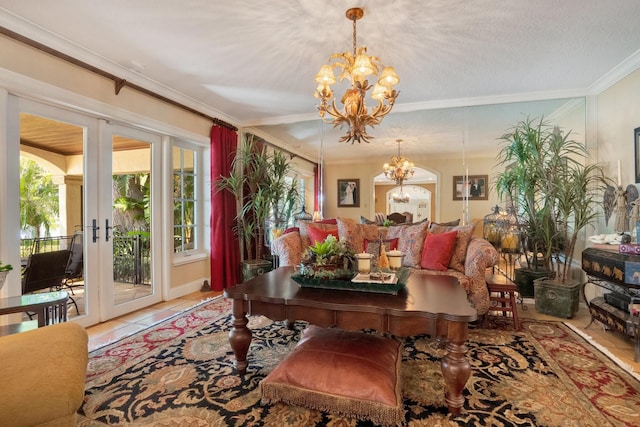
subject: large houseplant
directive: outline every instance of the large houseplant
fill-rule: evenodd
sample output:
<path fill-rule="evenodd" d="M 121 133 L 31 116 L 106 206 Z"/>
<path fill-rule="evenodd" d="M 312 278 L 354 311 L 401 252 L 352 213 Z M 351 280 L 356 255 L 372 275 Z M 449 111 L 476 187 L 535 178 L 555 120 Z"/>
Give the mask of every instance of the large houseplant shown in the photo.
<path fill-rule="evenodd" d="M 265 235 L 274 227 L 281 227 L 289 224 L 299 204 L 298 185 L 296 179 L 291 179 L 292 166 L 288 157 L 278 149 L 270 150 L 253 135 L 244 134 L 241 145 L 234 158 L 231 173 L 227 176 L 221 176 L 216 183 L 218 190 L 231 192 L 240 203 L 240 208 L 236 217 L 236 231 L 241 238 L 246 253 L 245 264 L 266 265 L 271 263 L 264 260 Z M 259 267 L 249 267 L 244 270 L 246 280 L 248 271 Z"/>
<path fill-rule="evenodd" d="M 499 196 L 509 195 L 518 208 L 527 244 L 526 250 L 532 254 L 533 264 L 539 263 L 544 271 L 545 278 L 535 280 L 536 309 L 545 313 L 565 317 L 572 317 L 577 309 L 579 289 L 579 283 L 571 279 L 571 268 L 576 245 L 581 232 L 596 216 L 596 198 L 604 188 L 605 181 L 601 165 L 589 163 L 588 153 L 584 144 L 571 138 L 571 131 L 565 134 L 557 127 L 551 126 L 544 118 L 536 119 L 526 118 L 501 137 L 501 146 L 498 156 L 498 165 L 505 167 L 504 171 L 498 174 L 495 183 Z M 545 285 L 552 287 L 555 296 L 547 308 L 544 295 L 538 296 L 538 283 L 541 291 Z"/>

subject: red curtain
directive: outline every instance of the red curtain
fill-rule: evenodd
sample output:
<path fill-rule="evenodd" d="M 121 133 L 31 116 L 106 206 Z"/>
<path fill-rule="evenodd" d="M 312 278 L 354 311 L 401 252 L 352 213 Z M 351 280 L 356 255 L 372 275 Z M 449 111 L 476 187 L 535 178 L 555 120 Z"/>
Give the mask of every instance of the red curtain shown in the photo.
<path fill-rule="evenodd" d="M 237 212 L 235 199 L 233 195 L 226 191 L 217 192 L 216 183 L 221 174 L 227 176 L 231 170 L 231 165 L 237 149 L 237 135 L 235 131 L 222 126 L 214 125 L 211 130 L 211 204 L 211 253 L 210 258 L 211 280 L 211 289 L 219 291 L 233 286 L 238 283 L 240 264 L 239 246 L 238 239 L 233 229 Z"/>

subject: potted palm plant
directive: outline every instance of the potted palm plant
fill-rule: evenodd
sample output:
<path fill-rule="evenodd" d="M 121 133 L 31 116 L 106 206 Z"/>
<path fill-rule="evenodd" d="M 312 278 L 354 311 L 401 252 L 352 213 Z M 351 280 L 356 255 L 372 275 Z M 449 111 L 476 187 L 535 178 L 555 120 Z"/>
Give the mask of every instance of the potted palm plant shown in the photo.
<path fill-rule="evenodd" d="M 240 208 L 236 217 L 235 230 L 241 238 L 246 256 L 242 264 L 244 281 L 271 269 L 271 261 L 265 259 L 265 245 L 270 241 L 269 237 L 273 228 L 286 226 L 290 221 L 300 201 L 296 179 L 291 179 L 292 166 L 286 155 L 278 150 L 269 151 L 263 144 L 259 144 L 255 136 L 250 134 L 244 134 L 242 140 L 242 144 L 233 161 L 231 173 L 227 176 L 220 176 L 216 183 L 218 191 L 230 191 L 240 203 Z"/>
<path fill-rule="evenodd" d="M 578 310 L 580 282 L 572 278 L 572 261 L 580 233 L 596 217 L 597 197 L 605 187 L 606 183 L 601 165 L 589 163 L 588 153 L 584 144 L 571 138 L 571 131 L 565 134 L 557 127 L 552 126 L 542 118 L 538 120 L 527 118 L 501 137 L 501 148 L 498 155 L 498 164 L 506 168 L 498 174 L 495 183 L 499 196 L 509 195 L 518 207 L 527 244 L 526 252 L 530 252 L 533 265 L 539 262 L 545 277 L 534 280 L 534 293 L 536 310 L 546 314 L 569 318 Z"/>

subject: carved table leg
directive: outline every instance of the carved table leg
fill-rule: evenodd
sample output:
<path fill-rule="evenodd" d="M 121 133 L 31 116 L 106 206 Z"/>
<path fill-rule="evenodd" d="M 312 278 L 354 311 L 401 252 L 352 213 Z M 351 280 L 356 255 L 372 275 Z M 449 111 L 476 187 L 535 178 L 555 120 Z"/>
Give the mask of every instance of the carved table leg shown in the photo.
<path fill-rule="evenodd" d="M 229 339 L 230 345 L 234 353 L 236 360 L 234 363 L 236 370 L 239 375 L 244 375 L 248 366 L 247 357 L 248 350 L 252 339 L 252 333 L 246 326 L 248 322 L 244 309 L 242 300 L 234 299 L 233 302 L 233 328 L 229 333 Z"/>
<path fill-rule="evenodd" d="M 447 353 L 443 358 L 441 362 L 441 368 L 446 385 L 445 396 L 445 400 L 450 413 L 454 415 L 459 415 L 465 400 L 462 393 L 471 372 L 471 368 L 469 362 L 466 357 L 467 348 L 465 343 L 467 338 L 467 324 L 464 322 L 450 322 L 449 327 L 449 342 L 447 345 Z"/>

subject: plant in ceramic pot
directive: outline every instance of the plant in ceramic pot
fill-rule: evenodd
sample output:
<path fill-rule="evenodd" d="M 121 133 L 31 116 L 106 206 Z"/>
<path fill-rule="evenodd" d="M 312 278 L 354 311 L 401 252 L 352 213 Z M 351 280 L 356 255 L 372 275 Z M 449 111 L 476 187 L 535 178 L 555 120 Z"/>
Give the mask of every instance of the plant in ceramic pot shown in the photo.
<path fill-rule="evenodd" d="M 498 165 L 504 166 L 505 170 L 497 175 L 495 185 L 499 195 L 509 195 L 518 207 L 526 240 L 533 265 L 539 263 L 545 274 L 545 279 L 536 279 L 535 286 L 536 310 L 561 317 L 572 317 L 577 310 L 579 298 L 579 283 L 571 278 L 571 267 L 578 239 L 584 228 L 596 218 L 597 197 L 602 194 L 606 184 L 602 167 L 589 161 L 588 153 L 584 144 L 571 138 L 571 131 L 565 134 L 557 127 L 552 126 L 542 118 L 538 120 L 526 118 L 500 138 L 502 142 L 498 157 Z M 549 309 L 545 305 L 544 294 L 538 295 L 539 290 L 549 290 Z M 561 297 L 563 293 L 568 293 L 568 298 Z"/>
<path fill-rule="evenodd" d="M 270 150 L 253 135 L 245 134 L 242 139 L 242 143 L 233 160 L 231 174 L 219 177 L 216 183 L 217 191 L 229 191 L 239 202 L 240 207 L 236 219 L 235 230 L 242 240 L 246 256 L 244 263 L 245 279 L 251 274 L 248 270 L 256 269 L 255 265 L 266 265 L 256 268 L 265 269 L 271 262 L 264 259 L 264 246 L 271 240 L 267 237 L 273 228 L 286 226 L 291 220 L 300 202 L 297 180 L 290 178 L 293 172 L 291 162 L 283 152 L 276 150 Z"/>
<path fill-rule="evenodd" d="M 338 240 L 334 235 L 328 235 L 324 241 L 315 243 L 307 248 L 302 257 L 302 274 L 308 277 L 324 278 L 333 279 L 352 276 L 352 269 L 355 262 L 355 256 L 344 240 Z"/>

